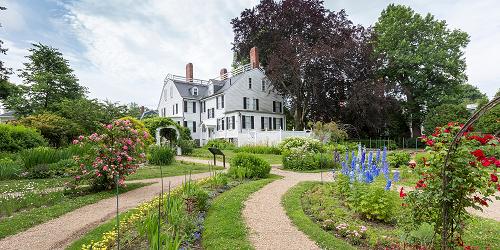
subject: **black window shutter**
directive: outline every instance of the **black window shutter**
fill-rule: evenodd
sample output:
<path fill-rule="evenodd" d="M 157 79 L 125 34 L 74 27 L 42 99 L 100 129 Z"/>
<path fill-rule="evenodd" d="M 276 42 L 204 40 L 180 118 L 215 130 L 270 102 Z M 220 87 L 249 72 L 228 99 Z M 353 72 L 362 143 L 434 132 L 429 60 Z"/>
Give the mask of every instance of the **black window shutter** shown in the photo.
<path fill-rule="evenodd" d="M 270 116 L 268 119 L 268 129 L 271 130 L 272 130 L 272 119 Z"/>
<path fill-rule="evenodd" d="M 187 121 L 183 121 L 183 126 L 186 127 L 187 127 Z"/>
<path fill-rule="evenodd" d="M 254 129 L 254 116 L 251 116 L 251 129 Z"/>
<path fill-rule="evenodd" d="M 217 96 L 216 99 L 216 108 L 219 109 L 219 100 Z"/>
<path fill-rule="evenodd" d="M 196 132 L 196 121 L 193 121 L 193 132 Z"/>
<path fill-rule="evenodd" d="M 207 113 L 207 117 L 209 120 L 210 116 L 210 108 Z"/>
<path fill-rule="evenodd" d="M 256 109 L 258 112 L 259 108 L 259 99 L 256 99 Z"/>
<path fill-rule="evenodd" d="M 246 124 L 245 117 L 243 114 L 242 119 L 242 124 L 241 125 L 242 129 L 245 129 L 246 128 Z"/>
<path fill-rule="evenodd" d="M 243 109 L 247 109 L 247 103 L 246 99 L 248 98 L 244 97 L 243 98 Z"/>
<path fill-rule="evenodd" d="M 219 119 L 217 119 L 217 123 L 216 128 L 217 132 L 219 129 Z"/>
<path fill-rule="evenodd" d="M 273 118 L 273 130 L 276 130 L 276 118 Z"/>
<path fill-rule="evenodd" d="M 230 117 L 226 117 L 226 129 L 228 129 L 229 131 L 230 127 Z"/>
<path fill-rule="evenodd" d="M 221 96 L 221 108 L 224 108 L 224 96 Z"/>
<path fill-rule="evenodd" d="M 196 113 L 196 102 L 194 102 L 192 103 L 193 107 L 193 113 Z"/>
<path fill-rule="evenodd" d="M 233 116 L 231 117 L 232 121 L 232 129 L 235 129 L 235 116 Z"/>
<path fill-rule="evenodd" d="M 178 114 L 178 104 L 176 102 L 175 108 L 176 112 L 174 113 Z"/>
<path fill-rule="evenodd" d="M 284 130 L 282 129 L 284 129 L 283 118 L 280 118 L 280 129 Z"/>
<path fill-rule="evenodd" d="M 184 112 L 187 112 L 188 110 L 187 101 L 185 101 L 183 102 L 184 106 L 183 108 Z"/>
<path fill-rule="evenodd" d="M 223 131 L 225 129 L 224 126 L 225 128 L 224 124 L 225 126 L 224 122 L 224 118 L 221 118 L 221 127 Z"/>
<path fill-rule="evenodd" d="M 264 117 L 261 117 L 261 129 L 264 130 L 265 128 L 264 124 L 265 122 L 264 123 L 265 119 Z"/>
<path fill-rule="evenodd" d="M 279 112 L 282 113 L 282 102 L 279 102 Z"/>
<path fill-rule="evenodd" d="M 273 101 L 273 112 L 276 112 L 276 103 L 277 102 Z"/>

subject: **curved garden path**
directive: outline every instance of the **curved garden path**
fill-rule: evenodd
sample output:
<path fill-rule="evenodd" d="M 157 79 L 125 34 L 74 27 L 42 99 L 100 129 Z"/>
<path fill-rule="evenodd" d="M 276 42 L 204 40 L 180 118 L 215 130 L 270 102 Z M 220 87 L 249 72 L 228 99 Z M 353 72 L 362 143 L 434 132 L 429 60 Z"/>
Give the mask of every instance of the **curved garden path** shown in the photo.
<path fill-rule="evenodd" d="M 35 249 L 39 250 L 48 249 L 63 249 L 75 240 L 97 226 L 114 217 L 116 212 L 116 198 L 108 198 L 93 204 L 82 207 L 51 220 L 33 227 L 27 230 L 0 240 L 0 249 L 4 250 L 11 249 Z M 119 211 L 122 212 L 138 206 L 139 204 L 150 200 L 160 193 L 161 189 L 160 178 L 141 180 L 131 182 L 155 183 L 150 185 L 130 191 L 120 195 L 119 202 Z M 170 180 L 172 188 L 179 185 L 185 180 L 184 176 L 163 177 L 164 185 L 168 186 Z M 198 179 L 208 177 L 211 173 L 201 173 L 191 175 L 191 179 Z"/>

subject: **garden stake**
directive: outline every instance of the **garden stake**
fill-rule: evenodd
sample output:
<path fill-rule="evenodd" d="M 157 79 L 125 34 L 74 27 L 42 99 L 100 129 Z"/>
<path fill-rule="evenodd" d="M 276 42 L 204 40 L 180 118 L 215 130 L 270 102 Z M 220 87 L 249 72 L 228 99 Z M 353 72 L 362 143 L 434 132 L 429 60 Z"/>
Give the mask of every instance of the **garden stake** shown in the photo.
<path fill-rule="evenodd" d="M 160 164 L 160 171 L 161 187 L 161 191 L 158 206 L 158 235 L 157 239 L 158 249 L 160 249 L 160 240 L 161 222 L 161 204 L 162 204 L 164 188 L 163 183 L 162 167 Z"/>
<path fill-rule="evenodd" d="M 321 182 L 323 185 L 323 170 L 322 172 L 323 166 L 323 153 L 321 153 L 320 156 L 320 170 Z"/>
<path fill-rule="evenodd" d="M 116 214 L 117 232 L 117 246 L 118 250 L 120 249 L 120 240 L 119 217 L 119 199 L 118 184 L 119 174 L 118 172 L 115 178 L 116 184 Z"/>

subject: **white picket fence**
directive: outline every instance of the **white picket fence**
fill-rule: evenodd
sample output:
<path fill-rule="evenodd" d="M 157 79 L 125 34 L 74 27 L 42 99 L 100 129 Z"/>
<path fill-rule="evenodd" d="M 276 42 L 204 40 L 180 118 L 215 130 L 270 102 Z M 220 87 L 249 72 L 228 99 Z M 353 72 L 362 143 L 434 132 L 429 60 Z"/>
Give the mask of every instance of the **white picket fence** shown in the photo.
<path fill-rule="evenodd" d="M 289 131 L 280 130 L 276 131 L 253 131 L 246 133 L 239 133 L 237 139 L 237 146 L 252 145 L 264 145 L 273 146 L 279 144 L 283 140 L 290 137 L 309 137 L 313 134 L 309 131 Z"/>

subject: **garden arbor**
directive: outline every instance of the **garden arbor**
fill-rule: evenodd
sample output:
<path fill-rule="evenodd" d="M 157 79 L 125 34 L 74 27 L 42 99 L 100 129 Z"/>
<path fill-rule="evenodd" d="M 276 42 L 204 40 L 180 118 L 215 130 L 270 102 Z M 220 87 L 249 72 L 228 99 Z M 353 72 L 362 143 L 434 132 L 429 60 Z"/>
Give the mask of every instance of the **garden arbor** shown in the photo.
<path fill-rule="evenodd" d="M 170 146 L 173 147 L 175 146 L 177 151 L 177 155 L 181 155 L 182 154 L 181 149 L 177 144 L 180 139 L 180 132 L 177 128 L 176 126 L 170 125 L 169 126 L 163 127 L 158 127 L 155 132 L 155 137 L 157 146 L 158 145 L 162 145 L 166 142 L 165 141 L 169 142 Z"/>

